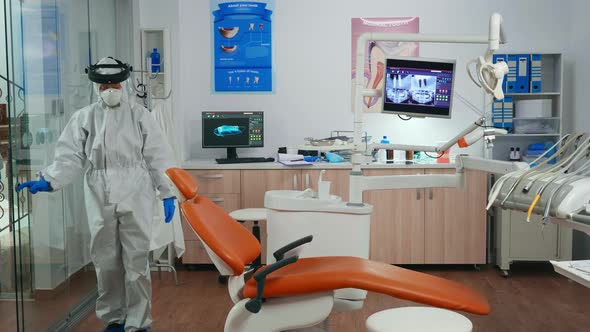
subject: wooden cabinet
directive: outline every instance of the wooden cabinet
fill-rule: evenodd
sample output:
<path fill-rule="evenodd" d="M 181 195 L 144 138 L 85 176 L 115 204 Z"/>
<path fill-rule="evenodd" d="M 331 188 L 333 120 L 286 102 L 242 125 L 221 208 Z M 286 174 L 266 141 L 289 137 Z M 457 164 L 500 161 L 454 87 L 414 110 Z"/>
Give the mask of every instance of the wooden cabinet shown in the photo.
<path fill-rule="evenodd" d="M 349 195 L 349 180 L 350 170 L 341 170 L 327 169 L 322 180 L 331 182 L 330 193 L 341 197 L 344 201 L 348 201 Z M 312 170 L 302 170 L 301 180 L 303 181 L 301 189 L 311 188 L 317 192 L 318 188 L 318 182 L 321 169 L 314 169 Z"/>
<path fill-rule="evenodd" d="M 266 191 L 273 190 L 300 190 L 301 170 L 289 169 L 287 170 L 245 170 L 241 171 L 241 181 L 242 195 L 241 204 L 242 208 L 260 208 L 264 207 L 264 196 Z"/>
<path fill-rule="evenodd" d="M 485 210 L 487 199 L 487 174 L 479 171 L 466 170 L 464 188 L 425 188 L 425 263 L 430 264 L 484 264 L 486 260 L 486 214 Z M 452 174 L 456 172 L 451 169 L 427 169 L 425 174 Z"/>
<path fill-rule="evenodd" d="M 198 190 L 200 194 L 240 194 L 240 170 L 189 170 L 189 173 L 196 179 L 198 186 Z"/>
<path fill-rule="evenodd" d="M 383 190 L 364 192 L 364 201 L 374 206 L 371 223 L 370 259 L 395 264 L 483 264 L 486 259 L 486 219 L 485 212 L 487 177 L 485 173 L 467 170 L 465 188 L 447 188 Z M 243 208 L 257 208 L 264 207 L 264 194 L 270 190 L 302 190 L 309 187 L 317 192 L 317 183 L 321 169 L 294 169 L 287 168 L 264 170 L 209 170 L 189 171 L 197 180 L 200 194 L 209 198 L 228 212 Z M 183 258 L 184 263 L 196 264 L 211 263 L 202 245 L 190 227 L 182 220 L 187 252 Z M 331 182 L 331 194 L 340 196 L 345 202 L 349 196 L 349 169 L 327 169 L 323 179 Z M 384 169 L 365 169 L 365 176 L 436 174 L 454 174 L 456 169 L 435 169 L 413 168 L 399 169 L 388 168 Z M 261 239 L 263 250 L 262 259 L 264 264 L 266 256 L 266 221 L 260 221 Z M 243 225 L 251 230 L 253 223 L 247 222 Z"/>
<path fill-rule="evenodd" d="M 373 212 L 371 218 L 371 236 L 370 259 L 393 264 L 424 264 L 424 189 L 402 189 L 400 190 L 379 190 L 365 192 L 363 198 L 365 202 L 373 205 Z M 371 170 L 365 171 L 365 175 L 372 176 L 403 175 L 423 174 L 423 169 L 390 169 L 386 170 Z"/>
<path fill-rule="evenodd" d="M 364 200 L 374 206 L 371 227 L 371 259 L 393 264 L 482 264 L 486 262 L 486 218 L 485 213 L 487 178 L 485 173 L 466 170 L 465 188 L 435 188 L 369 191 L 364 194 Z M 369 170 L 364 173 L 370 176 L 426 174 L 455 174 L 455 169 L 421 169 L 395 170 Z"/>

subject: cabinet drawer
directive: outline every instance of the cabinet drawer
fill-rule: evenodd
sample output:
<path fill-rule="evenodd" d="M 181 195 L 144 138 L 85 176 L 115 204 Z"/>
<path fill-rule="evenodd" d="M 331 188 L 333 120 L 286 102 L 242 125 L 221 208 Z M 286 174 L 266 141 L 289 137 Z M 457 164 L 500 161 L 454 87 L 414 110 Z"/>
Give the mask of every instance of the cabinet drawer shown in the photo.
<path fill-rule="evenodd" d="M 202 194 L 216 193 L 225 194 L 240 194 L 240 170 L 187 170 L 195 179 L 197 181 L 199 193 Z"/>
<path fill-rule="evenodd" d="M 231 194 L 203 193 L 202 196 L 206 197 L 216 204 L 222 208 L 228 213 L 232 212 L 232 211 L 240 209 L 240 194 Z"/>
<path fill-rule="evenodd" d="M 185 247 L 186 247 L 184 255 L 182 257 L 182 264 L 212 264 L 211 260 L 208 255 L 205 249 L 200 241 L 185 241 Z"/>

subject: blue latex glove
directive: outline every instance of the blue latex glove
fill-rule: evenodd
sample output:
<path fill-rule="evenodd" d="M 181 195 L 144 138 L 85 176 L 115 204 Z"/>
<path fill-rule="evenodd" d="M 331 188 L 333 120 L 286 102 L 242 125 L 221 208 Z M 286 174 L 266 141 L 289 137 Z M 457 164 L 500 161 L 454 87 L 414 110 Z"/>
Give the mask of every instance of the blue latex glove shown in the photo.
<path fill-rule="evenodd" d="M 36 194 L 38 192 L 48 192 L 52 190 L 50 182 L 46 181 L 42 175 L 39 180 L 33 181 L 28 181 L 17 185 L 17 191 L 22 191 L 25 187 L 29 188 L 29 192 L 32 194 Z"/>
<path fill-rule="evenodd" d="M 325 152 L 326 159 L 330 162 L 333 163 L 343 162 L 344 160 L 345 159 L 341 156 L 335 153 L 327 152 Z"/>
<path fill-rule="evenodd" d="M 175 205 L 174 203 L 175 197 L 171 197 L 163 200 L 164 211 L 165 215 L 165 222 L 168 223 L 171 221 L 174 215 L 175 209 Z"/>

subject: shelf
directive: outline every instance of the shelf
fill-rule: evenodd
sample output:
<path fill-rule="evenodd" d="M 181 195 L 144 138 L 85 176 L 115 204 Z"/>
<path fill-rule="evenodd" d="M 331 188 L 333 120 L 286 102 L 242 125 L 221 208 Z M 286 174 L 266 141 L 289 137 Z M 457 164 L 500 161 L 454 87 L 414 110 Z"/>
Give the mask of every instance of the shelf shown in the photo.
<path fill-rule="evenodd" d="M 560 120 L 560 117 L 514 117 L 513 120 Z"/>
<path fill-rule="evenodd" d="M 508 137 L 506 138 L 513 137 L 558 137 L 561 135 L 559 134 L 509 134 L 505 135 L 497 135 L 496 138 L 501 138 Z"/>
<path fill-rule="evenodd" d="M 542 92 L 540 93 L 505 93 L 505 96 L 558 96 L 562 94 L 559 92 Z"/>

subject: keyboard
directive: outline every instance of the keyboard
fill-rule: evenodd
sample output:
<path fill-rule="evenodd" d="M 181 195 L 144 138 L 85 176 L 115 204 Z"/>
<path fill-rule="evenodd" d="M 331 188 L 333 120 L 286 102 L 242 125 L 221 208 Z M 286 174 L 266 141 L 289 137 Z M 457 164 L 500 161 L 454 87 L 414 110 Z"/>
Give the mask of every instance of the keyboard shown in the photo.
<path fill-rule="evenodd" d="M 217 164 L 225 164 L 244 163 L 253 163 L 270 162 L 274 162 L 275 160 L 274 158 L 256 157 L 247 157 L 243 158 L 228 159 L 224 158 L 220 159 L 216 159 Z"/>

